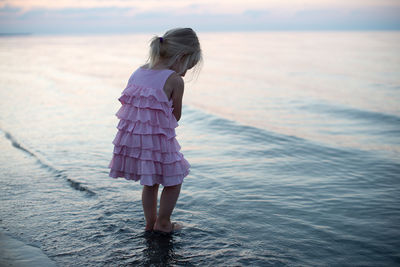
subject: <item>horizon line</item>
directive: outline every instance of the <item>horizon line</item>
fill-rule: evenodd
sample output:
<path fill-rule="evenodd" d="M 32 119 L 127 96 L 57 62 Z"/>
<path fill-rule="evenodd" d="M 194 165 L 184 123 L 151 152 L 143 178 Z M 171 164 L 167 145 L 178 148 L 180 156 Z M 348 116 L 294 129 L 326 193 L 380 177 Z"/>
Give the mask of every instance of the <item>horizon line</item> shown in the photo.
<path fill-rule="evenodd" d="M 196 32 L 207 33 L 222 33 L 243 32 L 243 33 L 247 32 L 251 33 L 252 32 L 395 32 L 400 31 L 400 27 L 399 29 L 258 29 L 246 30 L 240 29 L 236 30 L 232 29 L 220 29 L 212 30 L 208 29 L 206 30 L 196 30 Z M 144 30 L 142 31 L 138 30 L 133 31 L 120 31 L 94 32 L 96 31 L 78 32 L 73 31 L 69 32 L 59 32 L 61 33 L 53 32 L 0 32 L 0 36 L 23 36 L 32 35 L 36 36 L 43 35 L 109 35 L 107 34 L 114 35 L 137 34 L 149 34 L 160 31 L 158 30 Z"/>

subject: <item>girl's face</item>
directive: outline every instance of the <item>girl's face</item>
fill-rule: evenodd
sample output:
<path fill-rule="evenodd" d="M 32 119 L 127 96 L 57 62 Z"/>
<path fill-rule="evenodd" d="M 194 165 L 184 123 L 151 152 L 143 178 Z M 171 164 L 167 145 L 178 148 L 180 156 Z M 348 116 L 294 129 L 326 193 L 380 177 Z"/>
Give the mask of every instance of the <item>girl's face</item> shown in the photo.
<path fill-rule="evenodd" d="M 171 66 L 172 71 L 173 69 L 176 73 L 180 73 L 179 72 L 181 68 L 181 63 L 177 61 L 174 65 Z M 183 73 L 179 74 L 180 76 L 184 77 L 186 73 L 186 69 Z"/>
<path fill-rule="evenodd" d="M 183 77 L 184 77 L 187 71 L 188 70 L 192 69 L 196 64 L 195 62 L 192 66 L 192 64 L 188 65 L 187 69 L 180 75 Z M 182 63 L 184 58 L 184 57 L 182 57 L 181 60 Z"/>
<path fill-rule="evenodd" d="M 178 73 L 181 69 L 183 62 L 184 56 L 180 57 L 172 66 L 171 69 Z M 184 77 L 188 69 L 186 69 L 180 74 L 179 75 L 183 77 Z"/>

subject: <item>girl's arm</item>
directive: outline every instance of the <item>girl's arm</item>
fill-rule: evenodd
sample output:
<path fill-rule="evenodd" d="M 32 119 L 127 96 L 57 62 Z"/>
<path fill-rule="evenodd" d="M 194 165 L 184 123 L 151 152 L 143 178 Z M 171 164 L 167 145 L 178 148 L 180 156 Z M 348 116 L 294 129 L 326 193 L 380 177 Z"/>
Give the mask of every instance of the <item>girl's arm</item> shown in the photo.
<path fill-rule="evenodd" d="M 176 75 L 172 80 L 172 92 L 171 99 L 172 97 L 173 114 L 178 122 L 181 117 L 182 103 L 182 101 L 184 90 L 184 82 L 181 76 Z"/>

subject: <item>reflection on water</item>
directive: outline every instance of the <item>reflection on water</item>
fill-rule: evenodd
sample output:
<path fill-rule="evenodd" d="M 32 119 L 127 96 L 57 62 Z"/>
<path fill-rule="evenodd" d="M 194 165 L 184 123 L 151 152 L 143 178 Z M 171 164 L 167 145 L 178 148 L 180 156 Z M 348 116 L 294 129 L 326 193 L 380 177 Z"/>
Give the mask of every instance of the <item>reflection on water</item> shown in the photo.
<path fill-rule="evenodd" d="M 400 110 L 399 106 L 400 70 L 400 34 L 396 32 L 270 32 L 266 33 L 229 33 L 227 38 L 220 38 L 219 33 L 202 35 L 203 49 L 207 52 L 203 72 L 184 94 L 186 103 L 244 124 L 272 131 L 316 141 L 333 146 L 346 146 L 361 149 L 375 150 L 388 149 L 398 156 L 400 152 Z M 385 115 L 396 117 L 396 122 L 386 119 Z M 240 40 L 239 44 L 232 44 L 230 40 Z M 357 118 L 352 114 L 358 114 Z"/>
<path fill-rule="evenodd" d="M 146 246 L 143 251 L 144 261 L 141 263 L 145 266 L 155 265 L 156 266 L 164 265 L 166 266 L 174 264 L 176 262 L 177 258 L 174 251 L 174 239 L 173 235 L 169 235 L 157 233 L 147 232 L 144 235 Z"/>

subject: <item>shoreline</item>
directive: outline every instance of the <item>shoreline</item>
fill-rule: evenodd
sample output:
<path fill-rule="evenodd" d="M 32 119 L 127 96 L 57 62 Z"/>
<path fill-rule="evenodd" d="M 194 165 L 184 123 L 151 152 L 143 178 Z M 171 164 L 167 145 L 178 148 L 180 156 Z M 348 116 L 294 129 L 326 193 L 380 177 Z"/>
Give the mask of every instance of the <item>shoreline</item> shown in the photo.
<path fill-rule="evenodd" d="M 53 266 L 57 266 L 55 262 L 45 255 L 43 251 L 40 248 L 25 244 L 25 243 L 10 236 L 2 231 L 0 231 L 0 266 L 5 266 L 32 267 L 36 266 L 40 267 L 44 266 L 49 267 Z"/>

